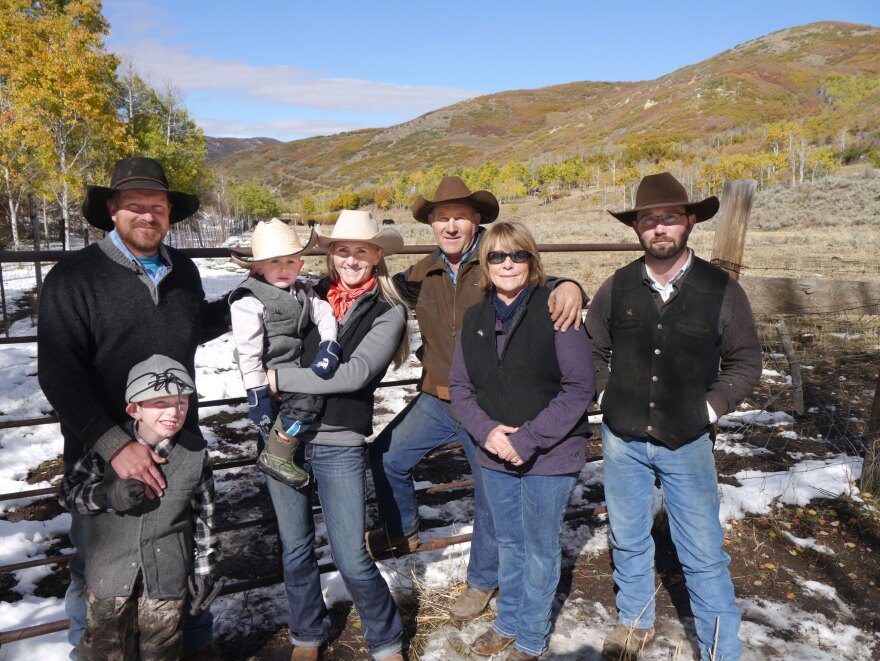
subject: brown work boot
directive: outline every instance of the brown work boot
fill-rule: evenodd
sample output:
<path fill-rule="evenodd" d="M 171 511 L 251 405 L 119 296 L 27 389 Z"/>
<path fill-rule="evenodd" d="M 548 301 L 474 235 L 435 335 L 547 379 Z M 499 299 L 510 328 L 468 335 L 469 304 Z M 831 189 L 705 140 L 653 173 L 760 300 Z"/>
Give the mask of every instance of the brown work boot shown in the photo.
<path fill-rule="evenodd" d="M 317 661 L 319 658 L 320 647 L 310 647 L 296 646 L 291 653 L 290 661 Z"/>
<path fill-rule="evenodd" d="M 413 552 L 418 549 L 419 541 L 419 535 L 418 530 L 408 535 L 400 536 L 393 536 L 388 533 L 386 528 L 384 527 L 370 531 L 365 535 L 366 545 L 369 556 L 375 560 Z"/>
<path fill-rule="evenodd" d="M 397 652 L 389 657 L 385 657 L 384 661 L 405 661 L 405 659 L 402 652 Z"/>
<path fill-rule="evenodd" d="M 513 647 L 506 658 L 506 661 L 536 661 L 539 657 L 528 653 Z"/>
<path fill-rule="evenodd" d="M 450 614 L 450 618 L 457 621 L 466 621 L 474 619 L 483 613 L 486 609 L 491 599 L 495 595 L 496 590 L 482 590 L 468 586 L 451 607 Z"/>
<path fill-rule="evenodd" d="M 629 627 L 623 624 L 617 623 L 604 641 L 602 652 L 603 658 L 609 661 L 636 661 L 643 650 L 649 646 L 653 641 L 655 633 L 653 628 L 644 629 Z"/>
<path fill-rule="evenodd" d="M 492 656 L 499 653 L 508 647 L 515 641 L 515 637 L 505 637 L 496 632 L 494 628 L 490 627 L 473 641 L 470 647 L 471 653 L 481 656 Z"/>

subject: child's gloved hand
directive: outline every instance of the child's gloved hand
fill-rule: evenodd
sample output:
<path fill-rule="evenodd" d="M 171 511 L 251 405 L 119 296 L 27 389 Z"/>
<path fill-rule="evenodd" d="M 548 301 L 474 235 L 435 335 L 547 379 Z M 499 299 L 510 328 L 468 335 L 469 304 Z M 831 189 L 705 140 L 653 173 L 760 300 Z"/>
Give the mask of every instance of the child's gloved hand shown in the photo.
<path fill-rule="evenodd" d="M 248 414 L 252 422 L 260 428 L 268 432 L 272 425 L 277 412 L 275 403 L 270 394 L 269 385 L 256 388 L 252 388 L 247 390 L 249 408 Z"/>
<path fill-rule="evenodd" d="M 143 502 L 145 495 L 143 483 L 135 479 L 127 479 L 123 480 L 113 477 L 108 477 L 96 486 L 92 494 L 93 501 L 102 509 L 111 509 L 116 512 L 123 513 L 135 509 Z"/>
<path fill-rule="evenodd" d="M 319 344 L 319 348 L 315 358 L 310 366 L 313 372 L 319 376 L 325 377 L 333 374 L 338 366 L 341 352 L 341 347 L 337 342 L 330 340 L 325 340 Z"/>
<path fill-rule="evenodd" d="M 195 575 L 197 576 L 189 576 L 187 580 L 188 587 L 191 598 L 189 615 L 195 616 L 204 611 L 208 610 L 220 591 L 220 585 L 214 586 L 211 576 Z"/>

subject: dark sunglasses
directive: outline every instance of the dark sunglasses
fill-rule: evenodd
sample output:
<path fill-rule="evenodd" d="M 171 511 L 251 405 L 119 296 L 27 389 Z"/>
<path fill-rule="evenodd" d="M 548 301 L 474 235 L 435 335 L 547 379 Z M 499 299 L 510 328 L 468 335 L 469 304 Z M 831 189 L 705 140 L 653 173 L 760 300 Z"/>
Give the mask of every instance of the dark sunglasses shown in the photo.
<path fill-rule="evenodd" d="M 488 252 L 487 257 L 487 261 L 491 264 L 502 264 L 509 256 L 514 263 L 523 263 L 527 262 L 532 258 L 532 254 L 526 250 L 516 250 L 511 252 L 493 251 Z"/>

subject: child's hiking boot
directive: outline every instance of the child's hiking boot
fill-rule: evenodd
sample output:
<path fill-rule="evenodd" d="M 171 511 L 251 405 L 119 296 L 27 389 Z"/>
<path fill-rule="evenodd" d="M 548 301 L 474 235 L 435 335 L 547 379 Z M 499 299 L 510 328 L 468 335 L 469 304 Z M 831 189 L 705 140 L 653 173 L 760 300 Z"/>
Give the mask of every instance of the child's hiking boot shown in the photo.
<path fill-rule="evenodd" d="M 295 488 L 300 488 L 308 484 L 310 479 L 308 473 L 294 463 L 294 457 L 300 441 L 296 436 L 289 433 L 285 428 L 282 416 L 278 416 L 267 438 L 266 444 L 257 461 L 257 466 L 259 470 L 275 479 Z M 303 431 L 303 426 L 296 421 L 296 431 Z"/>

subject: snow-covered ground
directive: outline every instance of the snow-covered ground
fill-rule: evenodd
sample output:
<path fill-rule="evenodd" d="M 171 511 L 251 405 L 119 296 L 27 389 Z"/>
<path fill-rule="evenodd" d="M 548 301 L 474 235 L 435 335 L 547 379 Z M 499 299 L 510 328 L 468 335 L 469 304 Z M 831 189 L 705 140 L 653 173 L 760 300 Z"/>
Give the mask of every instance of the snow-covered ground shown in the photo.
<path fill-rule="evenodd" d="M 745 642 L 744 659 L 808 659 L 817 661 L 872 658 L 879 642 L 877 632 L 860 630 L 847 623 L 847 610 L 840 607 L 837 621 L 800 609 L 796 604 L 741 598 L 744 620 L 741 636 Z M 722 518 L 724 522 L 766 512 L 780 503 L 803 505 L 813 498 L 844 494 L 858 501 L 858 493 L 853 484 L 860 474 L 861 461 L 845 455 L 804 458 L 784 472 L 741 471 L 733 475 L 738 485 L 722 484 Z M 0 492 L 14 492 L 52 484 L 26 484 L 27 474 L 41 463 L 59 456 L 63 445 L 56 424 L 0 430 Z M 596 659 L 604 636 L 616 616 L 598 602 L 571 598 L 563 603 L 555 624 L 548 657 L 561 660 Z M 39 417 L 51 411 L 36 381 L 36 344 L 0 346 L 0 409 L 7 420 Z M 384 576 L 394 588 L 430 591 L 464 581 L 468 544 L 379 563 Z M 285 621 L 286 602 L 280 585 L 219 598 L 214 604 L 217 635 L 226 637 Z M 69 515 L 63 514 L 45 522 L 0 522 L 0 565 L 42 557 L 69 525 Z M 50 568 L 35 568 L 15 573 L 20 601 L 0 604 L 0 631 L 64 619 L 63 599 L 35 597 L 33 589 Z M 244 395 L 233 360 L 229 333 L 200 348 L 196 359 L 198 392 L 203 399 L 217 399 Z M 757 455 L 768 451 L 742 442 L 741 425 L 786 426 L 793 421 L 785 414 L 747 410 L 720 420 L 719 449 L 740 455 Z M 434 661 L 464 659 L 460 651 L 485 628 L 485 622 L 459 627 L 443 625 L 432 635 L 421 658 Z M 456 493 L 448 503 L 422 508 L 423 518 L 446 523 L 425 533 L 425 539 L 469 532 L 470 498 Z M 0 652 L 0 660 L 65 659 L 68 649 L 63 632 L 5 645 Z M 607 523 L 601 517 L 596 525 L 565 526 L 562 536 L 566 557 L 599 553 L 607 549 Z M 642 657 L 649 660 L 690 657 L 686 626 L 676 619 L 664 618 L 657 622 L 658 642 Z M 200 268 L 208 297 L 217 297 L 241 279 L 241 272 L 230 271 L 223 261 L 200 260 Z M 590 463 L 584 469 L 570 506 L 591 506 L 588 487 L 602 481 L 602 463 Z M 404 405 L 407 388 L 381 390 L 383 401 L 375 427 L 380 430 Z M 254 479 L 229 479 L 218 475 L 219 498 L 235 500 L 255 491 Z M 32 268 L 22 266 L 20 279 L 6 283 L 7 301 L 20 300 L 33 285 Z M 325 597 L 330 603 L 348 598 L 337 572 L 324 574 Z M 800 585 L 818 598 L 839 601 L 833 586 L 798 578 Z M 413 357 L 400 371 L 388 373 L 388 381 L 414 377 L 419 370 Z M 205 429 L 214 459 L 226 454 L 215 430 Z M 13 324 L 12 334 L 20 336 L 36 332 L 28 317 Z M 0 502 L 0 514 L 5 514 L 32 501 L 24 499 Z M 792 538 L 791 542 L 826 553 L 830 550 L 811 539 Z M 238 421 L 227 424 L 234 429 L 245 425 L 243 407 L 237 408 Z M 202 409 L 203 421 L 223 409 Z M 319 555 L 329 561 L 329 549 L 319 548 Z M 767 372 L 764 379 L 779 379 L 779 373 Z M 662 506 L 659 490 L 655 506 Z M 319 526 L 318 537 L 327 540 Z"/>

